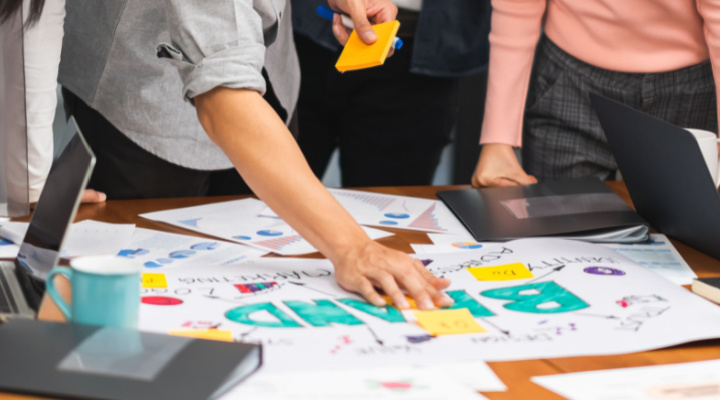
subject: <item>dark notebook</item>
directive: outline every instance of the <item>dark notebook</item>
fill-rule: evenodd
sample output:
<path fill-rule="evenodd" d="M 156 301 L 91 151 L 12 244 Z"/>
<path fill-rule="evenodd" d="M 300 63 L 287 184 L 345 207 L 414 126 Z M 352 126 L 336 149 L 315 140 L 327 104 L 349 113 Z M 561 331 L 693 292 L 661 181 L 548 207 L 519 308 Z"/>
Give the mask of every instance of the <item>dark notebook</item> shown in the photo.
<path fill-rule="evenodd" d="M 706 298 L 716 303 L 720 303 L 720 277 L 716 278 L 700 278 L 693 280 L 691 287 L 693 292 Z"/>
<path fill-rule="evenodd" d="M 23 393 L 58 398 L 125 400 L 151 399 L 156 400 L 204 399 L 215 398 L 256 370 L 261 365 L 261 347 L 256 345 L 222 342 L 148 333 L 130 330 L 74 324 L 55 323 L 22 319 L 13 319 L 0 326 L 0 391 Z"/>
<path fill-rule="evenodd" d="M 453 211 L 477 241 L 503 241 L 521 238 L 538 237 L 561 237 L 596 242 L 615 242 L 626 243 L 647 241 L 649 228 L 646 222 L 602 182 L 594 178 L 585 178 L 520 186 L 458 190 L 438 192 L 438 197 Z"/>

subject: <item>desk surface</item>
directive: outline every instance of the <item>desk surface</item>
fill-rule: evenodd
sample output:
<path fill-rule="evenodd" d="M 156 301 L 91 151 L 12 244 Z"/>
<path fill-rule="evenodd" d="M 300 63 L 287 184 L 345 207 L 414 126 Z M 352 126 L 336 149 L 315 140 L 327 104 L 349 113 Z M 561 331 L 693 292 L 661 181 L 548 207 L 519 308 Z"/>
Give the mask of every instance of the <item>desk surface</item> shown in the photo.
<path fill-rule="evenodd" d="M 563 398 L 531 382 L 530 378 L 534 376 L 607 369 L 676 363 L 720 359 L 720 340 L 710 340 L 646 352 L 609 356 L 576 357 L 488 363 L 509 389 L 505 392 L 482 393 L 490 399 L 527 399 L 531 398 L 554 399 Z M 104 204 L 92 205 L 82 205 L 78 213 L 77 220 L 91 219 L 114 223 L 134 223 L 140 227 L 197 236 L 201 235 L 161 223 L 139 218 L 139 214 L 155 211 L 191 206 L 211 202 L 231 200 L 238 197 L 215 197 L 211 198 L 189 198 L 111 201 Z M 720 277 L 720 261 L 673 240 L 673 244 L 699 277 Z M 379 240 L 385 245 L 408 253 L 412 252 L 410 243 L 432 243 L 425 233 L 405 230 L 392 230 L 397 236 Z M 466 188 L 466 186 L 447 186 L 443 187 L 392 187 L 368 188 L 367 190 L 391 194 L 431 198 L 435 198 L 436 191 Z M 627 190 L 622 182 L 611 182 L 607 184 L 626 202 L 631 203 Z M 36 399 L 32 397 L 0 394 L 0 400 Z M 319 257 L 317 253 L 305 257 Z"/>

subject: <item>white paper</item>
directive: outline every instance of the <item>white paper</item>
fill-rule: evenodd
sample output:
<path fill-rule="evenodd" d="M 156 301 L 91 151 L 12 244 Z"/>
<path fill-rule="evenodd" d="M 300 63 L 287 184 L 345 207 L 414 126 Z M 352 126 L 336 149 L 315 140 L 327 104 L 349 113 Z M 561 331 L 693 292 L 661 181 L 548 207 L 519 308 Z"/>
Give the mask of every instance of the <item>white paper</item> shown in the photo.
<path fill-rule="evenodd" d="M 135 224 L 113 224 L 90 220 L 85 220 L 71 225 L 61 250 L 61 256 L 67 258 L 94 255 L 114 255 L 128 243 L 135 229 Z M 6 222 L 0 225 L 0 237 L 7 239 L 17 244 L 22 243 L 30 223 L 18 222 Z M 9 257 L 16 257 L 19 245 L 11 256 L 8 250 Z M 0 248 L 0 257 L 5 257 L 4 251 Z"/>
<path fill-rule="evenodd" d="M 437 245 L 449 244 L 461 242 L 474 242 L 476 241 L 472 235 L 468 234 L 464 235 L 464 234 L 459 235 L 451 234 L 446 234 L 428 233 L 427 235 L 430 240 Z"/>
<path fill-rule="evenodd" d="M 445 363 L 434 366 L 427 366 L 423 368 L 436 374 L 444 374 L 453 377 L 466 386 L 475 391 L 482 392 L 499 392 L 508 390 L 506 385 L 501 381 L 490 367 L 484 361 L 465 361 L 461 362 Z"/>
<path fill-rule="evenodd" d="M 16 258 L 19 251 L 19 246 L 14 244 L 11 242 L 4 239 L 0 238 L 0 258 Z"/>
<path fill-rule="evenodd" d="M 651 244 L 618 244 L 612 243 L 602 244 L 611 248 L 647 268 L 680 285 L 689 285 L 697 276 L 685 261 L 666 236 L 662 234 L 651 234 Z M 473 236 L 464 236 L 437 234 L 429 233 L 428 236 L 436 246 L 426 245 L 411 245 L 416 254 L 455 252 L 472 247 L 464 244 L 475 242 Z M 482 245 L 490 245 L 492 242 L 483 242 Z"/>
<path fill-rule="evenodd" d="M 651 234 L 651 244 L 605 244 L 609 247 L 649 269 L 680 285 L 689 285 L 697 276 L 685 261 L 666 236 L 662 234 Z"/>
<path fill-rule="evenodd" d="M 706 361 L 645 367 L 629 368 L 567 374 L 533 377 L 532 381 L 571 400 L 643 400 L 674 399 L 715 400 L 720 399 L 720 360 Z"/>
<path fill-rule="evenodd" d="M 470 309 L 487 332 L 433 337 L 408 317 L 391 308 L 370 306 L 354 294 L 342 290 L 335 280 L 333 267 L 328 260 L 265 258 L 238 266 L 185 268 L 166 271 L 168 289 L 144 289 L 140 315 L 140 329 L 160 332 L 209 325 L 231 330 L 237 341 L 264 343 L 264 368 L 269 371 L 410 365 L 426 366 L 452 362 L 478 360 L 494 361 L 615 354 L 642 351 L 698 340 L 720 337 L 720 308 L 663 278 L 606 247 L 581 242 L 552 239 L 526 239 L 486 248 L 474 252 L 418 256 L 432 273 L 449 278 L 453 282 L 446 292 L 458 301 L 455 306 Z M 479 281 L 466 268 L 499 266 L 520 262 L 532 271 L 533 278 L 499 281 Z"/>
<path fill-rule="evenodd" d="M 224 241 L 170 233 L 138 228 L 132 238 L 131 242 L 117 254 L 122 257 L 138 260 L 148 269 L 162 270 L 189 265 L 199 265 L 205 267 L 212 266 L 240 264 L 263 256 L 269 252 L 237 244 Z"/>
<path fill-rule="evenodd" d="M 106 223 L 90 220 L 86 220 L 71 225 L 68 236 L 63 245 L 61 251 L 61 256 L 66 257 L 74 257 L 92 255 L 117 254 L 122 248 L 128 244 L 135 230 L 135 224 L 114 224 Z"/>
<path fill-rule="evenodd" d="M 462 253 L 482 249 L 491 246 L 495 246 L 499 243 L 485 242 L 481 243 L 473 241 L 464 241 L 460 242 L 454 242 L 450 244 L 431 245 L 421 244 L 411 244 L 411 247 L 416 254 L 432 254 L 455 253 Z"/>
<path fill-rule="evenodd" d="M 179 227 L 251 246 L 283 255 L 301 255 L 318 251 L 284 221 L 277 217 L 260 215 L 267 207 L 262 201 L 251 198 L 245 199 L 150 213 L 140 215 L 141 217 L 170 224 Z M 395 235 L 385 231 L 362 227 L 371 239 L 378 239 Z"/>
<path fill-rule="evenodd" d="M 328 370 L 305 372 L 267 373 L 262 370 L 249 378 L 220 399 L 225 400 L 261 399 L 266 400 L 336 400 L 340 399 L 357 400 L 480 400 L 487 398 L 466 387 L 447 373 L 406 366 L 397 366 L 368 369 Z"/>
<path fill-rule="evenodd" d="M 469 235 L 464 226 L 441 201 L 428 199 L 340 189 L 328 189 L 336 199 L 353 217 L 359 224 L 373 226 L 415 230 L 429 232 L 451 233 L 461 235 Z M 268 209 L 263 211 L 262 215 L 269 216 L 276 216 L 272 210 Z"/>

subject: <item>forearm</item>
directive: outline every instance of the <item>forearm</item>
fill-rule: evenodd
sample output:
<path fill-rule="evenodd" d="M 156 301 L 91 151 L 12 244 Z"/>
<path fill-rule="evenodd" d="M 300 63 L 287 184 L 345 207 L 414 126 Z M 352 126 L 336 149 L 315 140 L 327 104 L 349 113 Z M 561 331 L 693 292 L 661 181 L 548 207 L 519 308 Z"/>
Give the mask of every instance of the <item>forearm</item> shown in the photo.
<path fill-rule="evenodd" d="M 218 88 L 194 98 L 199 119 L 209 136 L 227 155 L 253 191 L 307 240 L 333 262 L 370 240 L 361 228 L 330 194 L 313 174 L 290 132 L 274 111 L 257 92 L 249 90 Z"/>

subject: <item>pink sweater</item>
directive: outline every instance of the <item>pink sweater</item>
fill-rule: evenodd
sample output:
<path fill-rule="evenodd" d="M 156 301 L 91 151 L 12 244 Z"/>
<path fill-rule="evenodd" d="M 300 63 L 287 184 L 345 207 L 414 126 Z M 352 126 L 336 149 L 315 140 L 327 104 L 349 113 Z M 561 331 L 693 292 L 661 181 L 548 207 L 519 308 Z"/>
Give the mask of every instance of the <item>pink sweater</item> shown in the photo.
<path fill-rule="evenodd" d="M 549 38 L 562 49 L 582 61 L 606 69 L 627 72 L 659 72 L 679 69 L 711 59 L 716 87 L 720 85 L 720 0 L 493 0 L 492 26 L 490 36 L 491 43 L 487 100 L 480 143 L 502 143 L 520 146 L 522 141 L 522 123 L 534 52 L 542 27 Z"/>

